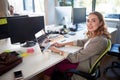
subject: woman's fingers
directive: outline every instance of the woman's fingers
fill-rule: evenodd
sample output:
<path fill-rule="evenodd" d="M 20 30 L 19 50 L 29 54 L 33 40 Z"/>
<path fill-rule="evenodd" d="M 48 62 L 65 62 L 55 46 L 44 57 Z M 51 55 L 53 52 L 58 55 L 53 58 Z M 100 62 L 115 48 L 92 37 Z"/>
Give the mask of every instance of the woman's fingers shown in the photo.
<path fill-rule="evenodd" d="M 45 43 L 47 43 L 51 41 L 50 39 L 46 39 Z"/>
<path fill-rule="evenodd" d="M 64 52 L 62 51 L 59 52 L 60 55 L 64 55 Z"/>
<path fill-rule="evenodd" d="M 63 47 L 63 45 L 58 43 L 55 43 L 54 46 L 57 47 Z"/>

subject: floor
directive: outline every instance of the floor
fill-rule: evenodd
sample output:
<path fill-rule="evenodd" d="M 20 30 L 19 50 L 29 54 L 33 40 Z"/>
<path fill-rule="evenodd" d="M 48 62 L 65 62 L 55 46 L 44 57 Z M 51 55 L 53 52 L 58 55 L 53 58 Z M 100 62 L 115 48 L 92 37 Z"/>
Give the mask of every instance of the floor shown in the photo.
<path fill-rule="evenodd" d="M 109 71 L 106 75 L 104 74 L 103 73 L 106 67 L 111 65 L 112 61 L 119 61 L 120 62 L 118 59 L 119 58 L 115 58 L 117 57 L 106 55 L 108 56 L 105 56 L 102 60 L 102 61 L 101 65 L 102 63 L 101 68 L 101 77 L 97 80 L 120 80 L 120 77 L 119 79 L 120 75 L 119 77 L 117 77 L 113 74 L 111 74 L 113 73 Z M 41 73 L 32 78 L 29 80 L 43 80 L 42 75 L 43 77 L 43 73 Z M 117 72 L 120 72 L 120 68 L 119 71 Z"/>

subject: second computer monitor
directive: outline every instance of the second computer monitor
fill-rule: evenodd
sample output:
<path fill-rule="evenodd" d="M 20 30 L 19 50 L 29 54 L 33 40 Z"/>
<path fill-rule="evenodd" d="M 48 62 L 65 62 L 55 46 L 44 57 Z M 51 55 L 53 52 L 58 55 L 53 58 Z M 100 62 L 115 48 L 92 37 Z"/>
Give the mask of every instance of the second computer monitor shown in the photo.
<path fill-rule="evenodd" d="M 61 7 L 55 7 L 56 18 L 55 22 L 56 20 L 55 24 L 56 22 L 56 25 L 60 25 L 69 24 L 71 23 L 72 13 L 72 7 L 70 6 L 61 6 L 63 7 L 59 6 Z"/>
<path fill-rule="evenodd" d="M 80 24 L 78 23 L 86 22 L 86 8 L 73 8 L 73 24 Z"/>

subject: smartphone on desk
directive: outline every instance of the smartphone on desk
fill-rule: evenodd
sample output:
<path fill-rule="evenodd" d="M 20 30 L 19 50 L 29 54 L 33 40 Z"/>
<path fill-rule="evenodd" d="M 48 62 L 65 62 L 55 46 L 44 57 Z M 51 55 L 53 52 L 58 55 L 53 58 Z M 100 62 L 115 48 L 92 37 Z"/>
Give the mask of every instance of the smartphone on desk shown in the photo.
<path fill-rule="evenodd" d="M 23 75 L 21 70 L 17 71 L 15 71 L 14 74 L 14 80 L 24 80 Z"/>

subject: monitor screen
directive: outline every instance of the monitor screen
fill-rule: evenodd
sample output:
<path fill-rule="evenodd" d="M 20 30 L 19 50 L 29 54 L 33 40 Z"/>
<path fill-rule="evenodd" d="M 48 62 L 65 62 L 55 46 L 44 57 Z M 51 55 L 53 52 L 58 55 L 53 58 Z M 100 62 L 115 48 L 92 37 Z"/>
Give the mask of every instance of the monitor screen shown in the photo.
<path fill-rule="evenodd" d="M 42 29 L 44 29 L 44 17 L 42 16 L 37 16 L 35 17 L 18 18 L 10 19 L 8 21 L 9 26 L 8 29 L 11 41 L 12 44 L 17 43 L 23 43 L 29 41 L 31 41 L 35 39 L 35 33 L 36 33 Z"/>
<path fill-rule="evenodd" d="M 86 8 L 73 8 L 73 24 L 80 24 L 78 23 L 86 22 Z"/>
<path fill-rule="evenodd" d="M 9 37 L 8 26 L 10 25 L 6 23 L 7 24 L 0 24 L 0 39 L 4 39 Z M 9 20 L 15 18 L 19 18 L 28 17 L 28 15 L 23 15 L 19 16 L 15 16 L 5 17 L 0 17 L 0 21 L 2 19 L 6 19 L 7 23 L 8 21 Z"/>
<path fill-rule="evenodd" d="M 4 39 L 9 37 L 8 31 L 7 28 L 8 28 L 7 24 L 3 24 L 5 25 L 0 25 L 0 39 Z"/>
<path fill-rule="evenodd" d="M 65 6 L 61 7 L 55 7 L 56 19 L 56 25 L 63 25 L 64 24 L 64 20 L 66 20 L 66 23 L 69 24 L 71 23 L 72 13 L 72 7 L 70 6 Z"/>

